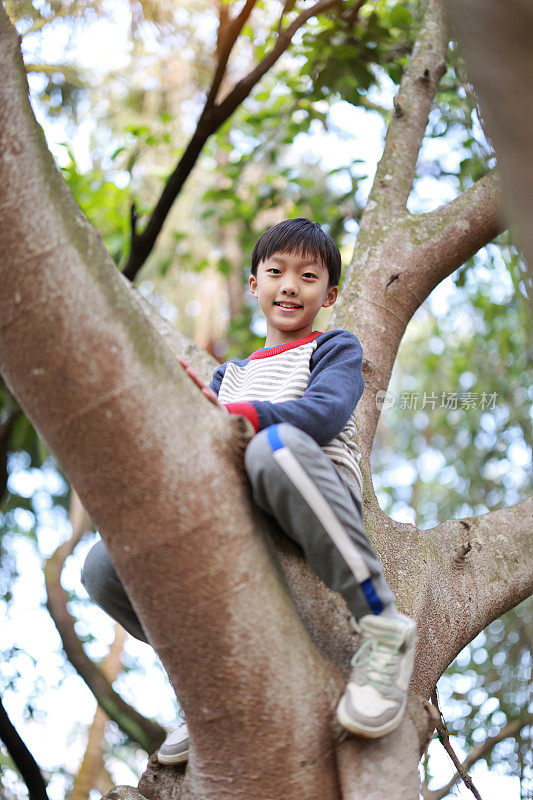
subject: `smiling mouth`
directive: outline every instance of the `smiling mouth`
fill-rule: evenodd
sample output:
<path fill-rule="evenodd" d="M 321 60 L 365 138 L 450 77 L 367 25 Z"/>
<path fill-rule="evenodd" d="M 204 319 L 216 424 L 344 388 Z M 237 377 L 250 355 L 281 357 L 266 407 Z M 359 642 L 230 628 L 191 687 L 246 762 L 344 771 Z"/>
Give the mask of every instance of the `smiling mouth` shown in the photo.
<path fill-rule="evenodd" d="M 303 306 L 299 304 L 290 303 L 281 301 L 274 302 L 274 306 L 275 305 L 286 310 L 294 310 L 302 308 Z"/>

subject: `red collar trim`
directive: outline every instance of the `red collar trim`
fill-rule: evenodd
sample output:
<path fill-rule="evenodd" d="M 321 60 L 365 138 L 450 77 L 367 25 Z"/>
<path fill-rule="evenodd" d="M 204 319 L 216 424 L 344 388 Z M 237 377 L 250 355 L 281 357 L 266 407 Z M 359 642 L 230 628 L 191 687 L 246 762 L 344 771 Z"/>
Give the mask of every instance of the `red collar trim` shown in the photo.
<path fill-rule="evenodd" d="M 252 353 L 249 360 L 271 357 L 308 343 L 317 338 L 322 332 L 320 331 L 314 331 L 306 337 L 290 342 L 285 343 L 274 347 L 258 350 Z"/>

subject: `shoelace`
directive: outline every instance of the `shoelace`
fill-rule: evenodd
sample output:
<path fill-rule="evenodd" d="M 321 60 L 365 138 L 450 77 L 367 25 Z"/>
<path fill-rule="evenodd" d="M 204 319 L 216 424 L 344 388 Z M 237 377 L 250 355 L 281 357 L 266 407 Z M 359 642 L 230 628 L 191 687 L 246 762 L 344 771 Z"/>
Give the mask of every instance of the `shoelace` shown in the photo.
<path fill-rule="evenodd" d="M 364 677 L 366 683 L 373 686 L 378 692 L 390 686 L 397 667 L 398 660 L 400 655 L 397 646 L 373 639 L 365 639 L 352 659 L 352 665 L 356 668 L 358 676 Z"/>

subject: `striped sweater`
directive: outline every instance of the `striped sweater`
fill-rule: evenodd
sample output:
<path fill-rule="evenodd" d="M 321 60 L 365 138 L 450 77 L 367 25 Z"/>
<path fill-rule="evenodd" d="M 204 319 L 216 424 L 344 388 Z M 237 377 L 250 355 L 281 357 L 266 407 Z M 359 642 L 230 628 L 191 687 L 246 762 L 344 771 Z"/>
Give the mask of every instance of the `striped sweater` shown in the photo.
<path fill-rule="evenodd" d="M 364 384 L 362 373 L 362 349 L 358 338 L 348 331 L 337 330 L 324 333 L 316 331 L 304 338 L 274 347 L 257 350 L 244 360 L 233 360 L 226 362 L 216 369 L 210 385 L 231 413 L 240 414 L 249 419 L 257 432 L 273 424 L 287 422 L 304 431 L 316 441 L 346 479 L 357 484 L 362 493 L 362 474 L 359 466 L 360 452 L 353 439 L 356 432 L 355 408 L 363 392 Z"/>

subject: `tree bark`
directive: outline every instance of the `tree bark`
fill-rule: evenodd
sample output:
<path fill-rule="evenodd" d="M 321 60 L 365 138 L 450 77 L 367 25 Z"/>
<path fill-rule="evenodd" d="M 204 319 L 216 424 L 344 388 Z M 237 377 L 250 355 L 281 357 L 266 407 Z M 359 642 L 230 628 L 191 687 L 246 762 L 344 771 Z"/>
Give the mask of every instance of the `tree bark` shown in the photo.
<path fill-rule="evenodd" d="M 511 0 L 505 4 L 482 0 L 447 0 L 448 11 L 455 28 L 461 54 L 466 63 L 470 79 L 474 85 L 496 152 L 501 169 L 505 200 L 509 215 L 516 225 L 517 236 L 530 270 L 533 275 L 533 230 L 531 225 L 533 173 L 533 162 L 531 158 L 531 143 L 533 139 L 533 112 L 530 101 L 530 77 L 533 73 L 533 51 L 531 47 L 531 38 L 533 34 L 533 7 L 524 0 Z"/>
<path fill-rule="evenodd" d="M 0 114 L 1 173 L 4 180 L 4 209 L 0 230 L 8 258 L 3 261 L 4 288 L 1 315 L 1 367 L 5 378 L 44 437 L 103 536 L 142 621 L 169 674 L 188 719 L 192 745 L 189 791 L 194 796 L 221 798 L 228 787 L 245 797 L 292 795 L 297 789 L 312 798 L 337 795 L 331 718 L 342 684 L 341 672 L 315 649 L 272 562 L 263 532 L 266 523 L 251 506 L 242 464 L 243 421 L 223 415 L 204 401 L 123 285 L 98 236 L 83 218 L 57 172 L 24 96 L 27 88 L 15 34 L 2 23 L 0 37 L 6 70 Z M 261 761 L 265 777 L 259 786 L 254 772 Z M 233 763 L 234 779 L 227 784 L 227 763 Z M 34 197 L 41 198 L 33 216 L 28 213 Z"/>

